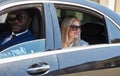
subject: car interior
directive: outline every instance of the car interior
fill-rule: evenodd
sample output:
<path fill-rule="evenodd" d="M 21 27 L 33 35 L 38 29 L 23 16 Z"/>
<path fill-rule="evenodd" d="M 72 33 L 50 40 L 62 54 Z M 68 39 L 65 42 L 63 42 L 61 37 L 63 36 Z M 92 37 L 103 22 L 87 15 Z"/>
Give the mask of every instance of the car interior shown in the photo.
<path fill-rule="evenodd" d="M 65 16 L 70 15 L 74 15 L 80 19 L 81 23 L 81 31 L 82 29 L 81 35 L 81 39 L 85 40 L 87 42 L 91 45 L 95 44 L 99 44 L 108 43 L 106 29 L 106 25 L 105 25 L 103 17 L 98 14 L 91 13 L 87 13 L 83 11 L 81 12 L 82 11 L 77 11 L 69 9 L 57 8 L 57 13 L 60 26 L 61 26 L 61 23 Z"/>
<path fill-rule="evenodd" d="M 99 23 L 87 22 L 89 23 L 85 23 L 85 24 L 81 26 L 82 31 L 81 34 L 81 38 L 86 41 L 90 44 L 97 44 L 106 43 L 106 39 L 105 32 L 104 25 L 98 24 Z"/>
<path fill-rule="evenodd" d="M 30 9 L 34 12 L 33 16 L 32 21 L 29 26 L 29 30 L 39 39 L 45 38 L 45 29 L 44 31 L 45 28 L 43 24 L 43 22 L 41 10 L 40 10 L 37 8 L 32 8 Z M 8 27 L 7 18 L 6 16 L 6 21 L 1 23 L 0 24 L 0 34 L 4 33 L 2 32 L 10 31 L 11 30 L 9 26 Z"/>
<path fill-rule="evenodd" d="M 45 38 L 45 28 L 43 24 L 42 14 L 40 10 L 36 8 L 32 10 L 34 11 L 34 14 L 33 19 L 29 28 L 34 35 L 38 38 L 40 39 Z"/>

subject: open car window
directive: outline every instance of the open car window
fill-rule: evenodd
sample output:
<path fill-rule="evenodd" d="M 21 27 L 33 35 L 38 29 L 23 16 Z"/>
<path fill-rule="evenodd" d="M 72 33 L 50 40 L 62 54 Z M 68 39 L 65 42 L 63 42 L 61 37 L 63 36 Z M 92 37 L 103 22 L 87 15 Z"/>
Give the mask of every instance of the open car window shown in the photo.
<path fill-rule="evenodd" d="M 60 27 L 61 29 L 61 24 L 64 18 L 69 15 L 73 15 L 77 17 L 77 19 L 78 17 L 81 23 L 81 29 L 82 33 L 81 31 L 81 37 L 80 35 L 81 39 L 82 39 L 87 42 L 89 43 L 89 45 L 101 44 L 108 43 L 108 37 L 106 25 L 105 21 L 104 16 L 92 10 L 82 7 L 77 6 L 73 6 L 65 5 L 55 4 L 56 6 L 56 10 L 59 22 Z"/>
<path fill-rule="evenodd" d="M 3 58 L 16 56 L 28 54 L 35 53 L 43 51 L 45 51 L 45 30 L 44 19 L 43 8 L 42 4 L 40 5 L 37 6 L 37 5 L 34 6 L 33 4 L 33 7 L 29 7 L 29 5 L 19 6 L 14 7 L 9 9 L 5 9 L 7 10 L 2 14 L 0 16 L 0 37 L 1 35 L 0 40 L 0 58 Z M 29 40 L 26 39 L 25 36 L 26 37 L 29 39 L 30 37 L 28 38 L 27 36 L 29 36 L 28 34 L 24 35 L 24 37 L 23 39 L 21 36 L 22 40 L 21 41 L 23 42 L 20 42 L 19 41 L 19 37 L 15 42 L 15 43 L 14 45 L 13 43 L 13 42 L 8 41 L 8 44 L 6 41 L 6 44 L 2 44 L 5 39 L 1 39 L 4 37 L 4 32 L 5 34 L 7 33 L 11 33 L 11 29 L 9 25 L 7 19 L 8 21 L 8 14 L 13 11 L 20 10 L 22 9 L 31 9 L 29 10 L 33 12 L 33 13 L 31 17 L 32 17 L 31 22 L 29 24 L 28 29 L 31 33 L 36 38 L 32 40 Z M 6 38 L 10 37 L 8 36 L 6 37 L 4 38 Z M 10 46 L 8 47 L 6 46 L 10 45 L 12 45 Z M 16 44 L 16 41 L 17 43 L 18 41 L 19 43 Z M 23 40 L 27 40 L 26 42 Z M 24 8 L 25 7 L 27 8 Z"/>

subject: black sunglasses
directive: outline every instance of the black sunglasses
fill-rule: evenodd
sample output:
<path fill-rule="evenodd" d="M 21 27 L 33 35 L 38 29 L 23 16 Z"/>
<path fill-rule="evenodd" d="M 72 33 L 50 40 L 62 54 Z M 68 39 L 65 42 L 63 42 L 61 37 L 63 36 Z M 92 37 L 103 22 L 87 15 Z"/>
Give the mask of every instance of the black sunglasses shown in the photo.
<path fill-rule="evenodd" d="M 81 28 L 79 24 L 79 26 L 77 25 L 72 25 L 70 26 L 74 32 L 75 31 L 76 31 Z"/>
<path fill-rule="evenodd" d="M 16 15 L 18 14 L 9 14 L 8 17 L 8 21 L 13 21 L 17 19 L 19 22 L 23 21 L 26 16 L 27 18 L 27 15 L 23 14 L 18 15 L 20 14 Z"/>

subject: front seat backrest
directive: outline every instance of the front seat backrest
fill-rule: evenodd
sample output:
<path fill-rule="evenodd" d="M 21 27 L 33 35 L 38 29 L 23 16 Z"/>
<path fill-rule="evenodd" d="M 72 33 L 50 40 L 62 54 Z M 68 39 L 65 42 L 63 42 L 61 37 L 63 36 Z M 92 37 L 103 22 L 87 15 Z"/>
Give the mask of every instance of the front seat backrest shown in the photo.
<path fill-rule="evenodd" d="M 81 26 L 82 31 L 81 34 L 81 38 L 86 41 L 90 44 L 96 44 L 105 43 L 106 41 L 106 39 L 104 35 L 102 34 L 105 33 L 104 26 L 96 23 L 89 23 L 91 22 L 87 23 Z"/>

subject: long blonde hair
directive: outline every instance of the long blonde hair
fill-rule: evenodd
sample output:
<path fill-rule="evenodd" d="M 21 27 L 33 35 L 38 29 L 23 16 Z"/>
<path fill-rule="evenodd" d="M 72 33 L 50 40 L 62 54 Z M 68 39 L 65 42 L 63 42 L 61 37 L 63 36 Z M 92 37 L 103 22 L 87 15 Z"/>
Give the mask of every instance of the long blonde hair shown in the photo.
<path fill-rule="evenodd" d="M 62 43 L 62 47 L 64 48 L 69 46 L 67 44 L 69 39 L 68 37 L 68 33 L 70 26 L 72 23 L 72 22 L 76 20 L 80 22 L 80 20 L 75 16 L 73 16 L 69 15 L 71 16 L 66 16 L 63 20 L 61 24 L 61 31 Z"/>

